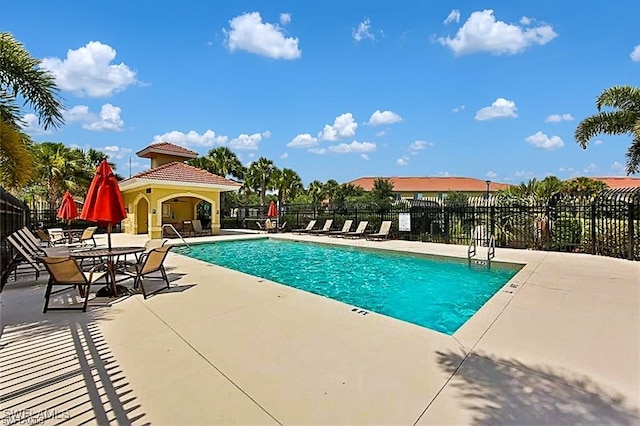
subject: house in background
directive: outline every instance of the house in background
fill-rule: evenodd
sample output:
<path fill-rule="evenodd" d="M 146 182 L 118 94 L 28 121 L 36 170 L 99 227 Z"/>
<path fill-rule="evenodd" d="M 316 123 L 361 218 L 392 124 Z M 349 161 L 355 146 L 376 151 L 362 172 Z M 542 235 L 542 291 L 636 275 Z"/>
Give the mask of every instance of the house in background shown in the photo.
<path fill-rule="evenodd" d="M 393 193 L 396 200 L 405 199 L 412 199 L 416 200 L 427 199 L 444 199 L 449 192 L 461 192 L 466 194 L 471 197 L 484 197 L 488 194 L 492 194 L 497 191 L 508 188 L 511 185 L 491 181 L 465 177 L 381 177 L 389 180 L 393 185 Z M 362 177 L 347 183 L 362 187 L 366 191 L 372 191 L 376 177 Z"/>
<path fill-rule="evenodd" d="M 603 182 L 608 185 L 610 189 L 635 188 L 640 188 L 640 177 L 631 177 L 625 176 L 623 177 L 589 177 L 590 179 L 597 180 Z"/>
<path fill-rule="evenodd" d="M 136 153 L 139 157 L 151 159 L 151 168 L 119 182 L 128 216 L 123 222 L 123 231 L 132 234 L 148 234 L 150 238 L 163 238 L 163 225 L 170 224 L 179 230 L 183 230 L 188 233 L 193 219 L 204 219 L 203 226 L 209 227 L 215 236 L 220 232 L 220 193 L 226 191 L 236 191 L 240 189 L 241 184 L 198 168 L 185 164 L 186 160 L 195 158 L 199 155 L 194 151 L 166 142 L 162 142 L 151 145 Z M 201 217 L 203 211 L 206 217 Z"/>

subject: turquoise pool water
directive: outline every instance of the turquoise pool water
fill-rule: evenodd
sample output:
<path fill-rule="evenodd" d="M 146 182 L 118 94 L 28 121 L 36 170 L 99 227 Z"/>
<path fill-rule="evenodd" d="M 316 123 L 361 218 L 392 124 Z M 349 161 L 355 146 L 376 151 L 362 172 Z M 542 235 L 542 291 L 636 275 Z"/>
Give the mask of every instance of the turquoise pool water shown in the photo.
<path fill-rule="evenodd" d="M 464 323 L 519 270 L 520 264 L 509 267 L 493 265 L 490 271 L 484 267 L 469 267 L 466 260 L 433 258 L 428 257 L 342 247 L 268 239 L 233 241 L 178 247 L 175 251 L 184 255 L 334 299 L 354 306 L 409 322 L 451 335 Z"/>

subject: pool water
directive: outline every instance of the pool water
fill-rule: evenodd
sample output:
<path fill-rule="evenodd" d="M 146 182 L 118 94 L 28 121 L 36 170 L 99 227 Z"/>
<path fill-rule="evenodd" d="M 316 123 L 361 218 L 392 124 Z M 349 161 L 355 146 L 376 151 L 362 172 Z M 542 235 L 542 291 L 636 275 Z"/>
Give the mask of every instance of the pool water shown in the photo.
<path fill-rule="evenodd" d="M 499 266 L 494 264 L 492 268 L 469 266 L 466 259 L 438 258 L 340 246 L 333 246 L 268 239 L 219 242 L 182 247 L 178 247 L 175 251 L 184 255 L 340 301 L 350 305 L 392 317 L 448 334 L 452 334 L 483 306 L 490 297 L 494 294 L 516 274 L 520 265 Z"/>

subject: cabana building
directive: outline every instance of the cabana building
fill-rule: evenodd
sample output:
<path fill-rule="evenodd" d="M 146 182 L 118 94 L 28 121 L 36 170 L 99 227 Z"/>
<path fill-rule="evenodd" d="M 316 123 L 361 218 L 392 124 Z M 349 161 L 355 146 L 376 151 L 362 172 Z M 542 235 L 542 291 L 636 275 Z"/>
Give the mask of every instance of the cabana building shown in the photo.
<path fill-rule="evenodd" d="M 213 235 L 218 235 L 220 228 L 220 193 L 226 191 L 236 191 L 240 189 L 241 184 L 196 167 L 185 164 L 186 160 L 195 158 L 199 155 L 194 151 L 166 142 L 162 142 L 151 145 L 136 153 L 139 157 L 151 159 L 151 168 L 119 182 L 127 213 L 127 217 L 122 224 L 124 232 L 132 234 L 148 234 L 149 238 L 163 238 L 163 225 L 171 225 L 188 236 L 192 228 L 193 220 L 199 219 L 204 229 L 211 229 Z"/>

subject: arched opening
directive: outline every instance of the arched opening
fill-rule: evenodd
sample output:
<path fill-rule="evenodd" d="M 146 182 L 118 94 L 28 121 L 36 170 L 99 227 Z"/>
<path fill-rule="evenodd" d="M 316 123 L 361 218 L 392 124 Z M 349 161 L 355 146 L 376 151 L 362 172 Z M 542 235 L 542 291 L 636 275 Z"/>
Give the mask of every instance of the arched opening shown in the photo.
<path fill-rule="evenodd" d="M 211 224 L 212 210 L 212 204 L 205 200 L 201 200 L 196 206 L 196 218 L 200 220 L 203 228 L 210 228 Z"/>
<path fill-rule="evenodd" d="M 144 198 L 140 198 L 137 204 L 136 213 L 137 234 L 148 234 L 148 221 L 149 205 L 148 201 Z"/>

